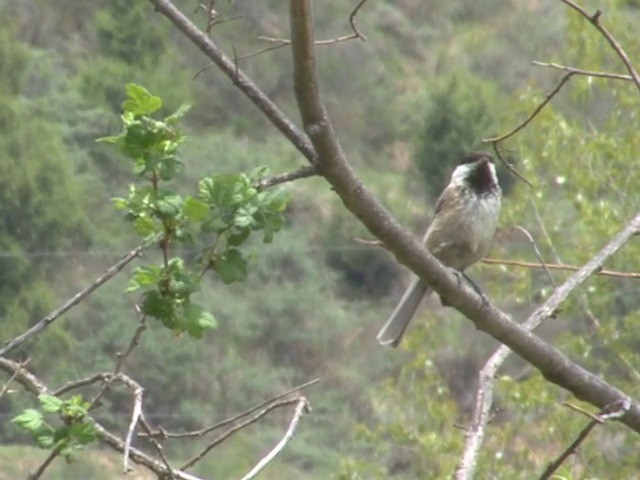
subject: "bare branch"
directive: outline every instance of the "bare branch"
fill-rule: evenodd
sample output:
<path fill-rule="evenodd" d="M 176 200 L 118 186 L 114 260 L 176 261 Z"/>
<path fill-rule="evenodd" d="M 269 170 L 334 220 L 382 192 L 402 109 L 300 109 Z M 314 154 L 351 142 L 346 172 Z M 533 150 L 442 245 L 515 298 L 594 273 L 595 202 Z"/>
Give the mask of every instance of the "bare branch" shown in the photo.
<path fill-rule="evenodd" d="M 581 268 L 574 265 L 560 264 L 538 263 L 517 260 L 484 258 L 480 261 L 486 264 L 516 266 L 528 268 L 542 268 L 550 270 L 577 271 Z M 594 275 L 631 279 L 640 279 L 640 273 L 634 272 L 627 272 L 603 269 L 595 272 Z"/>
<path fill-rule="evenodd" d="M 345 207 L 353 213 L 373 235 L 380 239 L 399 261 L 423 279 L 438 293 L 446 298 L 450 304 L 473 322 L 477 328 L 487 333 L 513 350 L 539 370 L 548 380 L 569 390 L 577 397 L 600 407 L 628 396 L 602 379 L 573 362 L 562 353 L 514 321 L 485 298 L 481 298 L 475 290 L 464 282 L 458 282 L 456 275 L 444 267 L 410 235 L 402 229 L 355 174 L 339 144 L 320 95 L 315 66 L 312 5 L 310 0 L 290 0 L 290 8 L 295 92 L 304 126 L 316 150 L 320 170 L 344 203 Z M 610 255 L 607 251 L 590 262 L 554 292 L 550 299 L 536 315 L 535 320 L 541 321 L 551 315 L 563 300 L 594 271 L 603 266 L 599 263 Z M 630 411 L 620 420 L 636 431 L 640 431 L 640 404 L 633 402 Z M 640 214 L 629 223 L 622 235 L 629 235 L 622 242 L 617 235 L 615 250 L 640 229 Z"/>
<path fill-rule="evenodd" d="M 555 283 L 553 278 L 548 267 L 545 262 L 539 249 L 536 242 L 531 234 L 528 230 L 521 226 L 515 226 L 514 229 L 520 231 L 527 239 L 531 245 L 537 258 L 539 259 L 540 263 L 544 269 L 550 284 L 555 287 Z"/>
<path fill-rule="evenodd" d="M 40 479 L 42 475 L 55 459 L 60 455 L 62 449 L 61 445 L 53 449 L 41 465 L 37 469 L 34 473 L 28 476 L 28 480 L 36 480 Z"/>
<path fill-rule="evenodd" d="M 596 71 L 586 70 L 554 63 L 549 63 L 537 61 L 533 61 L 532 64 L 538 66 L 545 67 L 572 73 L 576 75 L 586 76 L 596 78 L 602 78 L 627 81 L 633 81 L 632 76 L 617 73 Z"/>
<path fill-rule="evenodd" d="M 118 352 L 116 365 L 113 374 L 105 378 L 104 384 L 101 389 L 94 397 L 90 403 L 89 411 L 99 407 L 101 399 L 109 389 L 114 379 L 118 379 L 118 374 L 121 372 L 124 362 L 129 355 L 138 345 L 142 334 L 146 329 L 146 319 L 145 315 L 141 315 L 139 323 L 129 343 L 124 352 Z M 135 389 L 137 384 L 130 387 Z"/>
<path fill-rule="evenodd" d="M 622 61 L 637 87 L 640 92 L 640 76 L 636 71 L 630 61 L 628 56 L 622 47 L 613 35 L 601 24 L 600 20 L 602 13 L 599 9 L 593 15 L 589 15 L 583 7 L 571 0 L 559 0 L 563 3 L 574 9 L 592 24 L 605 38 Z"/>
<path fill-rule="evenodd" d="M 522 174 L 514 167 L 512 163 L 506 160 L 503 156 L 502 151 L 498 146 L 498 142 L 493 142 L 492 146 L 494 151 L 496 155 L 510 172 L 512 173 L 530 187 L 533 187 L 533 184 Z"/>
<path fill-rule="evenodd" d="M 609 418 L 616 418 L 625 413 L 630 406 L 623 402 L 617 402 L 606 407 L 593 419 L 587 424 L 572 443 L 559 455 L 557 459 L 550 463 L 545 470 L 540 476 L 538 480 L 548 480 L 567 458 L 576 451 L 579 446 L 587 437 L 592 430 L 598 425 L 602 423 Z"/>
<path fill-rule="evenodd" d="M 256 465 L 253 469 L 242 478 L 242 480 L 251 480 L 270 462 L 274 459 L 277 454 L 281 451 L 292 438 L 300 418 L 305 413 L 310 413 L 310 406 L 308 400 L 304 397 L 300 397 L 299 399 L 289 426 L 285 434 L 278 444 L 264 457 Z"/>
<path fill-rule="evenodd" d="M 15 379 L 21 371 L 23 368 L 27 366 L 30 360 L 31 359 L 26 359 L 18 364 L 20 368 L 14 372 L 3 386 L 1 390 L 0 391 L 0 399 L 5 395 L 8 390 L 10 385 Z"/>
<path fill-rule="evenodd" d="M 69 382 L 64 385 L 51 393 L 55 396 L 60 396 L 69 391 L 79 388 L 91 385 L 98 382 L 105 382 L 109 380 L 114 374 L 103 372 L 91 376 L 74 381 Z"/>
<path fill-rule="evenodd" d="M 457 469 L 456 480 L 464 480 L 473 478 L 478 453 L 483 442 L 493 403 L 493 397 L 494 379 L 497 371 L 512 351 L 506 345 L 502 345 L 494 353 L 481 370 L 479 376 L 479 385 L 472 423 L 469 429 L 462 458 Z M 640 211 L 618 234 L 583 266 L 560 286 L 555 291 L 544 304 L 539 307 L 523 322 L 522 326 L 528 331 L 533 330 L 554 313 L 562 302 L 567 298 L 572 291 L 583 283 L 591 276 L 600 271 L 605 262 L 631 239 L 640 232 Z M 640 433 L 640 417 L 636 420 L 632 420 L 630 415 L 623 419 L 624 423 Z M 563 383 L 557 382 L 556 372 L 552 371 L 547 373 L 541 370 L 544 376 L 551 381 L 567 388 Z M 617 401 L 629 399 L 619 391 L 619 397 L 604 405 L 608 405 Z M 590 403 L 598 406 L 598 401 L 593 401 L 582 397 Z M 632 408 L 638 408 L 637 402 Z M 535 363 L 530 363 L 539 368 Z"/>
<path fill-rule="evenodd" d="M 276 401 L 266 406 L 256 413 L 245 420 L 231 427 L 212 441 L 200 452 L 187 461 L 180 469 L 184 470 L 191 467 L 205 456 L 210 451 L 215 447 L 242 429 L 254 423 L 271 411 L 275 409 L 294 404 L 298 402 L 297 397 L 292 399 L 282 400 Z"/>
<path fill-rule="evenodd" d="M 140 424 L 143 429 L 146 433 L 149 438 L 149 440 L 152 444 L 160 457 L 166 468 L 169 476 L 169 480 L 175 480 L 175 476 L 173 474 L 173 469 L 170 464 L 165 454 L 162 446 L 159 441 L 155 438 L 151 436 L 152 430 L 150 426 L 142 414 L 140 420 Z"/>
<path fill-rule="evenodd" d="M 567 72 L 561 79 L 555 87 L 550 92 L 546 94 L 545 98 L 533 111 L 525 120 L 509 132 L 503 135 L 482 139 L 482 142 L 496 144 L 514 135 L 527 126 L 540 112 L 562 88 L 574 74 L 573 72 Z"/>
<path fill-rule="evenodd" d="M 316 384 L 321 380 L 317 377 L 316 379 L 309 381 L 278 394 L 256 405 L 241 413 L 237 414 L 214 425 L 206 428 L 194 431 L 179 433 L 175 433 L 167 432 L 162 429 L 150 433 L 150 435 L 154 437 L 167 438 L 201 437 L 215 430 L 235 422 L 270 404 L 291 394 Z M 140 436 L 146 436 L 141 434 Z"/>
<path fill-rule="evenodd" d="M 367 0 L 360 0 L 359 2 L 352 11 L 349 16 L 349 20 L 353 33 L 348 35 L 341 36 L 326 40 L 315 40 L 314 43 L 317 46 L 321 46 L 332 45 L 337 43 L 359 38 L 364 41 L 366 41 L 366 36 L 361 33 L 357 27 L 355 19 L 359 11 Z M 278 48 L 290 44 L 291 40 L 284 38 L 269 37 L 265 36 L 260 36 L 259 38 L 266 41 L 279 43 L 280 45 L 273 48 Z"/>
<path fill-rule="evenodd" d="M 86 288 L 79 292 L 60 307 L 39 321 L 26 331 L 13 339 L 5 342 L 0 350 L 0 358 L 9 352 L 36 335 L 46 328 L 62 315 L 81 302 L 102 285 L 112 278 L 128 264 L 142 253 L 143 247 L 139 246 L 128 253 L 119 261 L 108 269 L 106 272 Z"/>
<path fill-rule="evenodd" d="M 316 166 L 304 166 L 295 171 L 273 176 L 263 179 L 259 183 L 258 188 L 263 190 L 279 184 L 319 175 Z"/>
<path fill-rule="evenodd" d="M 0 358 L 0 368 L 11 374 L 18 372 L 15 379 L 19 383 L 29 392 L 36 396 L 42 394 L 52 394 L 44 383 L 34 375 L 22 368 L 19 363 L 4 358 Z M 166 467 L 162 462 L 131 446 L 129 453 L 129 457 L 138 464 L 142 465 L 159 476 L 166 476 L 168 472 Z M 85 417 L 92 425 L 96 432 L 97 437 L 114 449 L 119 452 L 124 453 L 125 447 L 124 441 L 107 430 L 90 416 Z M 174 477 L 178 480 L 204 480 L 194 475 L 178 470 L 173 470 Z M 119 374 L 120 379 L 128 379 L 125 375 Z"/>
<path fill-rule="evenodd" d="M 133 407 L 131 419 L 125 440 L 125 445 L 123 455 L 123 473 L 127 473 L 132 470 L 129 464 L 129 453 L 131 449 L 131 443 L 136 425 L 138 424 L 142 411 L 142 398 L 144 390 L 138 383 L 130 380 L 126 382 L 133 390 L 134 400 L 134 407 Z"/>
<path fill-rule="evenodd" d="M 315 164 L 315 151 L 306 135 L 292 122 L 286 116 L 255 84 L 242 70 L 238 69 L 236 63 L 226 55 L 221 50 L 206 33 L 201 30 L 169 0 L 149 0 L 156 10 L 166 17 L 198 47 L 245 95 L 248 99 L 252 101 L 274 125 L 304 156 L 310 163 Z"/>

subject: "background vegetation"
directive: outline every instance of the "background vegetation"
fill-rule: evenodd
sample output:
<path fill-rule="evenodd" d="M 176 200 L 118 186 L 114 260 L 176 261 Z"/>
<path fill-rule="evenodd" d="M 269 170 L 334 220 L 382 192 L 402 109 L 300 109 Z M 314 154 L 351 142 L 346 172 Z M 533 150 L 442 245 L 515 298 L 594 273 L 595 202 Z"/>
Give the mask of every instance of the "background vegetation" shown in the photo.
<path fill-rule="evenodd" d="M 199 341 L 173 334 L 153 323 L 125 367 L 145 388 L 145 408 L 151 419 L 171 430 L 200 429 L 294 385 L 319 376 L 322 383 L 307 392 L 314 409 L 303 421 L 292 444 L 266 474 L 268 478 L 445 478 L 455 466 L 461 447 L 474 398 L 476 373 L 497 344 L 473 329 L 470 323 L 432 298 L 399 352 L 378 347 L 374 336 L 401 293 L 407 275 L 385 252 L 355 243 L 352 238 L 365 236 L 320 179 L 291 183 L 286 226 L 272 245 L 256 245 L 247 281 L 231 285 L 210 279 L 197 299 L 216 316 L 218 327 Z M 268 165 L 272 172 L 292 171 L 301 164 L 299 156 L 214 67 L 203 70 L 205 59 L 144 1 L 0 1 L 0 340 L 13 337 L 49 312 L 138 243 L 110 198 L 125 195 L 132 180 L 128 162 L 94 139 L 117 134 L 125 83 L 138 82 L 164 99 L 166 115 L 185 102 L 194 105 L 185 119 L 188 139 L 182 150 L 186 166 L 177 187 L 189 192 L 201 176 Z M 509 130 L 537 105 L 559 74 L 530 65 L 531 60 L 554 61 L 587 69 L 621 70 L 610 50 L 584 22 L 556 1 L 432 1 L 370 1 L 356 19 L 368 42 L 352 41 L 318 49 L 322 88 L 346 151 L 361 175 L 399 218 L 420 236 L 427 225 L 431 206 L 462 151 L 481 148 L 480 138 Z M 493 257 L 537 261 L 527 240 L 511 228 L 519 224 L 531 231 L 546 260 L 581 265 L 640 207 L 640 177 L 635 171 L 640 143 L 637 128 L 638 93 L 632 83 L 575 79 L 562 95 L 508 145 L 519 170 L 536 184 L 533 190 L 505 175 L 503 184 L 509 186 Z M 545 383 L 536 372 L 514 357 L 503 371 L 498 390 L 499 404 L 477 478 L 531 478 L 575 436 L 586 420 L 561 405 L 567 394 Z M 594 277 L 540 334 L 638 399 L 640 310 L 637 280 Z M 13 358 L 31 357 L 30 367 L 52 387 L 109 368 L 136 328 L 135 296 L 124 295 L 130 270 L 106 286 Z M 562 478 L 632 478 L 640 468 L 640 440 L 621 426 L 608 424 L 598 430 L 567 465 Z M 281 1 L 218 2 L 221 16 L 242 15 L 214 28 L 213 35 L 223 48 L 244 55 L 268 46 L 256 36 L 287 37 L 288 19 Z M 500 306 L 520 318 L 553 289 L 543 271 L 480 265 L 470 273 Z M 195 472 L 225 478 L 239 478 L 281 434 L 287 416 L 282 413 L 216 450 Z M 33 401 L 18 389 L 0 400 L 0 472 L 9 478 L 23 475 L 43 459 L 10 419 Z M 284 48 L 240 61 L 242 66 L 287 113 L 295 112 L 289 51 Z M 635 2 L 609 1 L 606 18 L 632 58 L 640 59 L 640 38 L 635 34 L 640 12 Z M 97 449 L 70 466 L 59 463 L 46 478 L 114 478 L 99 465 L 114 465 L 113 456 Z M 317 3 L 318 35 L 331 39 L 348 31 L 349 2 Z M 132 405 L 128 393 L 112 395 L 97 417 L 108 426 L 123 430 Z M 615 256 L 608 268 L 637 272 L 640 246 L 636 241 Z M 176 441 L 168 450 L 172 458 L 185 459 L 190 448 Z M 204 26 L 207 18 L 186 3 L 182 8 Z M 554 273 L 556 283 L 567 274 Z"/>

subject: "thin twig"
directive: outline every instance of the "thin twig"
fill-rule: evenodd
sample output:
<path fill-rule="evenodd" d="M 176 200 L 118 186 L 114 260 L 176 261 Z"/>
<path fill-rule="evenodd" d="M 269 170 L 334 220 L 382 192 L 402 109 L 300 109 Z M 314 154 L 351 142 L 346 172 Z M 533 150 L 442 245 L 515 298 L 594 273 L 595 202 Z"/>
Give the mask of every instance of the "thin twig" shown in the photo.
<path fill-rule="evenodd" d="M 507 169 L 526 184 L 530 187 L 534 187 L 531 181 L 530 181 L 514 167 L 512 163 L 505 159 L 500 148 L 499 147 L 497 142 L 493 142 L 492 144 L 494 151 L 496 155 Z"/>
<path fill-rule="evenodd" d="M 242 429 L 254 423 L 271 411 L 275 409 L 294 404 L 300 400 L 297 398 L 290 399 L 276 401 L 268 405 L 245 420 L 231 427 L 213 440 L 203 449 L 199 453 L 195 455 L 179 468 L 182 470 L 189 468 L 200 460 L 210 451 L 215 447 Z"/>
<path fill-rule="evenodd" d="M 634 68 L 628 56 L 620 44 L 612 34 L 601 24 L 600 19 L 602 15 L 602 11 L 598 10 L 592 15 L 589 15 L 583 7 L 571 0 L 559 0 L 562 2 L 577 11 L 595 27 L 605 38 L 622 61 L 637 87 L 640 91 L 640 76 Z"/>
<path fill-rule="evenodd" d="M 596 78 L 602 78 L 627 81 L 633 81 L 633 78 L 629 75 L 610 72 L 595 71 L 576 68 L 555 63 L 551 63 L 536 61 L 532 61 L 532 65 L 545 67 L 572 73 L 578 75 Z"/>
<path fill-rule="evenodd" d="M 555 264 L 543 263 L 545 264 L 516 260 L 500 259 L 488 258 L 484 258 L 480 261 L 486 264 L 516 266 L 528 268 L 544 268 L 550 270 L 579 271 L 580 267 L 574 265 L 560 264 Z M 619 271 L 604 269 L 594 272 L 594 275 L 632 279 L 640 279 L 640 273 Z"/>
<path fill-rule="evenodd" d="M 289 426 L 284 436 L 272 450 L 256 464 L 254 468 L 241 479 L 244 480 L 251 480 L 270 462 L 274 459 L 277 454 L 281 451 L 292 438 L 300 418 L 305 413 L 311 412 L 308 400 L 304 396 L 299 399 Z"/>
<path fill-rule="evenodd" d="M 111 373 L 102 372 L 94 375 L 77 380 L 68 382 L 64 385 L 53 392 L 52 395 L 56 396 L 60 396 L 67 392 L 72 390 L 90 385 L 99 382 L 106 382 L 114 375 Z"/>
<path fill-rule="evenodd" d="M 4 385 L 0 391 L 0 399 L 5 395 L 8 390 L 10 385 L 15 379 L 23 368 L 27 366 L 30 360 L 29 358 L 28 358 L 23 361 L 19 363 L 20 367 L 20 369 L 15 371 L 10 377 Z"/>
<path fill-rule="evenodd" d="M 99 392 L 94 397 L 90 403 L 89 411 L 99 407 L 101 399 L 109 389 L 114 379 L 116 379 L 119 373 L 121 372 L 124 362 L 129 355 L 138 345 L 142 334 L 146 329 L 146 319 L 145 315 L 141 315 L 139 323 L 131 339 L 124 352 L 117 352 L 117 361 L 112 375 L 107 378 Z"/>
<path fill-rule="evenodd" d="M 555 87 L 550 92 L 546 94 L 545 98 L 533 111 L 526 119 L 508 133 L 498 136 L 482 139 L 482 142 L 496 144 L 514 135 L 527 126 L 540 112 L 562 88 L 565 84 L 574 74 L 573 72 L 567 72 L 561 79 Z"/>
<path fill-rule="evenodd" d="M 269 188 L 276 185 L 301 179 L 316 176 L 319 174 L 316 166 L 304 166 L 297 170 L 290 172 L 262 179 L 258 184 L 258 188 L 261 190 Z"/>
<path fill-rule="evenodd" d="M 203 436 L 215 430 L 235 422 L 242 418 L 247 416 L 273 402 L 283 398 L 291 394 L 309 387 L 318 383 L 320 379 L 316 378 L 271 397 L 245 411 L 231 417 L 206 428 L 188 432 L 176 433 L 166 432 L 163 428 L 150 434 L 155 437 L 166 438 L 176 438 L 199 437 Z"/>
<path fill-rule="evenodd" d="M 251 53 L 239 56 L 236 59 L 237 62 L 242 61 L 262 54 L 285 47 L 288 44 L 284 43 L 264 48 Z"/>
<path fill-rule="evenodd" d="M 592 430 L 598 425 L 603 423 L 606 419 L 617 418 L 625 413 L 630 406 L 624 402 L 614 402 L 614 403 L 602 409 L 595 418 L 591 419 L 590 421 L 583 429 L 576 438 L 554 461 L 550 463 L 537 480 L 548 480 L 569 456 L 575 452 L 580 445 L 587 437 Z"/>
<path fill-rule="evenodd" d="M 123 256 L 120 261 L 108 268 L 106 272 L 87 287 L 75 295 L 61 306 L 39 321 L 26 331 L 18 336 L 10 340 L 5 342 L 0 350 L 0 358 L 9 352 L 36 335 L 46 328 L 62 315 L 81 302 L 97 289 L 113 277 L 119 272 L 129 263 L 141 254 L 143 250 L 143 246 L 139 246 Z"/>
<path fill-rule="evenodd" d="M 512 228 L 519 231 L 527 238 L 533 249 L 535 254 L 539 260 L 546 273 L 550 284 L 555 287 L 556 285 L 548 267 L 542 256 L 542 255 L 533 237 L 529 231 L 523 227 L 518 225 Z"/>
<path fill-rule="evenodd" d="M 142 428 L 147 434 L 149 436 L 149 440 L 152 444 L 160 457 L 165 466 L 167 470 L 168 480 L 175 480 L 175 477 L 173 473 L 173 469 L 170 464 L 167 457 L 164 453 L 163 447 L 158 440 L 151 435 L 152 429 L 142 414 L 141 414 L 139 422 Z"/>
<path fill-rule="evenodd" d="M 581 414 L 586 416 L 591 420 L 601 423 L 604 423 L 604 420 L 603 420 L 596 414 L 588 411 L 581 407 L 577 405 L 575 405 L 569 402 L 562 402 L 562 405 L 567 407 Z"/>
<path fill-rule="evenodd" d="M 133 407 L 131 419 L 125 439 L 125 446 L 123 456 L 123 473 L 127 473 L 132 470 L 129 464 L 129 454 L 131 447 L 131 443 L 136 425 L 137 425 L 142 412 L 142 398 L 144 390 L 137 382 L 129 381 L 126 383 L 133 389 L 134 401 L 134 407 Z"/>
<path fill-rule="evenodd" d="M 361 8 L 367 0 L 360 0 L 359 2 L 351 12 L 349 16 L 349 22 L 353 32 L 352 34 L 345 35 L 325 40 L 315 40 L 314 43 L 317 46 L 323 46 L 332 45 L 337 43 L 359 38 L 363 41 L 366 41 L 366 36 L 360 32 L 355 22 L 356 16 Z M 290 44 L 292 40 L 285 38 L 262 36 L 260 36 L 259 39 L 280 44 L 273 48 L 279 48 Z"/>
<path fill-rule="evenodd" d="M 62 450 L 62 446 L 56 446 L 50 453 L 44 461 L 33 474 L 29 475 L 28 478 L 30 480 L 36 480 L 40 479 L 42 475 L 45 471 L 51 464 L 60 454 Z"/>

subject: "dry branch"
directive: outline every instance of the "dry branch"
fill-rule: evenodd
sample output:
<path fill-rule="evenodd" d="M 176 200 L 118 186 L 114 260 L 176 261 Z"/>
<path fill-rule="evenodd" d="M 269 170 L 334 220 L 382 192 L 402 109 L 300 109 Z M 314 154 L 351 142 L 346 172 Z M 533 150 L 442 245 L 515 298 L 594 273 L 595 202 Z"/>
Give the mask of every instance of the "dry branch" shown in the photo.
<path fill-rule="evenodd" d="M 626 412 L 628 405 L 624 402 L 617 402 L 602 409 L 583 429 L 576 438 L 554 461 L 549 464 L 545 470 L 537 480 L 548 480 L 553 474 L 571 454 L 573 454 L 594 428 L 598 425 L 609 419 L 617 418 Z"/>
<path fill-rule="evenodd" d="M 578 271 L 580 267 L 573 265 L 549 263 L 539 263 L 516 260 L 504 259 L 484 258 L 480 261 L 485 264 L 496 265 L 514 266 L 528 268 L 535 268 L 549 270 L 572 271 Z M 628 272 L 604 269 L 594 272 L 594 275 L 630 279 L 640 279 L 640 273 L 636 272 Z"/>
<path fill-rule="evenodd" d="M 264 457 L 256 465 L 253 469 L 242 478 L 242 480 L 251 480 L 270 462 L 275 458 L 277 454 L 281 451 L 292 438 L 300 418 L 304 413 L 308 413 L 310 410 L 309 401 L 304 397 L 300 397 L 297 404 L 292 418 L 288 428 L 283 437 L 273 449 Z"/>
<path fill-rule="evenodd" d="M 533 61 L 532 64 L 538 66 L 545 67 L 572 73 L 578 75 L 596 78 L 602 78 L 627 81 L 633 81 L 633 78 L 629 75 L 620 74 L 611 72 L 607 72 L 587 70 L 577 68 L 554 63 L 550 63 L 537 61 Z"/>
<path fill-rule="evenodd" d="M 591 23 L 602 35 L 607 41 L 622 61 L 637 87 L 640 92 L 640 76 L 636 71 L 630 61 L 628 56 L 616 38 L 604 27 L 600 21 L 602 13 L 599 9 L 593 15 L 589 15 L 583 7 L 571 0 L 559 0 L 563 3 L 574 9 L 576 11 Z"/>
<path fill-rule="evenodd" d="M 19 363 L 4 358 L 0 358 L 0 368 L 11 374 L 17 373 L 15 379 L 19 383 L 29 392 L 36 396 L 42 394 L 52 394 L 46 385 L 36 376 L 22 368 Z M 129 458 L 152 471 L 161 478 L 162 476 L 166 476 L 168 472 L 164 464 L 151 456 L 131 446 L 129 453 Z M 124 453 L 125 449 L 125 442 L 120 438 L 107 430 L 91 416 L 85 417 L 92 425 L 96 432 L 98 438 L 120 453 Z M 181 480 L 202 480 L 204 479 L 179 470 L 173 470 L 174 479 Z M 120 377 L 124 378 L 123 374 L 119 374 Z"/>
<path fill-rule="evenodd" d="M 143 247 L 139 246 L 128 253 L 119 261 L 108 269 L 105 273 L 88 286 L 66 302 L 60 307 L 39 321 L 26 331 L 13 339 L 5 342 L 0 350 L 0 358 L 12 350 L 41 332 L 51 324 L 58 318 L 72 308 L 80 303 L 98 288 L 112 278 L 128 264 L 142 253 Z"/>
<path fill-rule="evenodd" d="M 497 372 L 512 351 L 505 345 L 501 345 L 493 354 L 482 369 L 479 375 L 479 384 L 472 424 L 468 431 L 464 452 L 456 473 L 457 480 L 469 479 L 473 478 L 477 457 L 484 438 L 486 429 L 490 416 L 493 399 L 494 378 Z M 587 279 L 601 270 L 606 261 L 636 235 L 640 233 L 640 211 L 610 242 L 595 255 L 582 267 L 554 291 L 547 301 L 539 307 L 521 324 L 527 331 L 531 331 L 541 324 L 545 319 L 549 318 L 577 287 L 584 283 Z M 636 420 L 626 424 L 635 430 L 640 431 Z M 608 404 L 627 399 L 624 395 Z"/>

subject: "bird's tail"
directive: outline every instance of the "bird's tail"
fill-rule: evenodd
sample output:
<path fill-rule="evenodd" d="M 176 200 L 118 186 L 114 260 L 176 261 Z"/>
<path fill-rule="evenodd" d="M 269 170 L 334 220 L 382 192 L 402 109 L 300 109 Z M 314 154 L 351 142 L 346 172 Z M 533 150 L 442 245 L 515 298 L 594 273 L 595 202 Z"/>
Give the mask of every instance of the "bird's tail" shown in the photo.
<path fill-rule="evenodd" d="M 404 294 L 402 298 L 387 322 L 377 335 L 377 339 L 380 344 L 397 347 L 403 336 L 408 325 L 415 313 L 422 299 L 430 290 L 429 286 L 417 276 Z"/>

